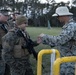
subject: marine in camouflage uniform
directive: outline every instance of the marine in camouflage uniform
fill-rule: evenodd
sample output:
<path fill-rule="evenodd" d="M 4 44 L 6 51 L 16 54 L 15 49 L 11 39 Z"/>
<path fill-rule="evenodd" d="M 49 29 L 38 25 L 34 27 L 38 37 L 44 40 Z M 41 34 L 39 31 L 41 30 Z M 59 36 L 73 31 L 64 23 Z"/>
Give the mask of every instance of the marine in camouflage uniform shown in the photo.
<path fill-rule="evenodd" d="M 29 36 L 25 29 L 25 28 L 27 25 L 27 18 L 23 16 L 19 16 L 16 20 L 16 27 L 15 28 L 10 30 L 2 39 L 3 40 L 2 43 L 3 48 L 2 51 L 2 57 L 5 62 L 10 66 L 11 74 L 12 75 L 33 75 L 33 72 L 30 64 L 29 57 L 30 55 L 27 49 L 23 49 L 22 47 L 24 43 L 26 46 L 26 41 L 25 43 L 24 38 L 18 35 L 18 30 L 21 30 L 22 32 L 25 36 L 25 37 L 29 38 Z"/>
<path fill-rule="evenodd" d="M 6 22 L 7 22 L 7 19 L 5 15 L 1 13 L 0 14 L 0 75 L 9 75 L 9 69 L 7 65 L 8 64 L 4 64 L 6 63 L 2 60 L 1 54 L 2 44 L 2 38 L 7 32 L 8 31 L 7 26 L 8 26 Z M 6 70 L 6 68 L 7 68 L 7 69 Z"/>
<path fill-rule="evenodd" d="M 73 20 L 71 16 L 70 18 L 71 14 L 72 16 L 73 14 L 69 12 L 68 8 L 63 6 L 62 7 L 58 7 L 56 10 L 56 14 L 52 15 L 55 16 L 57 15 L 58 19 L 61 21 L 62 18 L 62 22 L 63 21 L 62 16 L 65 17 L 67 17 L 68 20 L 67 21 L 63 27 L 62 26 L 62 30 L 60 34 L 61 35 L 55 36 L 43 34 L 40 34 L 38 38 L 38 43 L 42 43 L 41 42 L 44 44 L 49 45 L 52 47 L 56 47 L 56 49 L 58 49 L 60 51 L 61 57 L 70 56 L 76 56 L 76 24 Z M 73 63 L 65 63 L 61 65 L 61 73 L 60 71 L 61 74 L 59 75 L 76 75 L 74 74 L 75 72 L 75 64 Z M 66 20 L 65 18 L 64 22 Z M 68 12 L 66 11 L 68 10 Z M 70 16 L 67 16 L 68 15 Z M 61 16 L 61 19 L 60 18 Z"/>

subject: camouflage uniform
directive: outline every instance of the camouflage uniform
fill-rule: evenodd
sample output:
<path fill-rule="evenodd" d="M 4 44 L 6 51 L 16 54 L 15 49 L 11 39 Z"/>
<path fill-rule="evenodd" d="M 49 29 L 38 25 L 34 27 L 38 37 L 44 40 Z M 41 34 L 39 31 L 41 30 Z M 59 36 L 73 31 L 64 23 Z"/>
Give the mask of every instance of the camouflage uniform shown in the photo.
<path fill-rule="evenodd" d="M 22 49 L 22 44 L 26 43 L 25 44 L 27 43 L 25 42 L 23 37 L 18 36 L 16 32 L 17 30 L 17 28 L 15 28 L 11 30 L 1 39 L 3 40 L 3 44 L 1 45 L 3 45 L 2 56 L 3 60 L 10 66 L 11 74 L 12 75 L 33 75 L 33 70 L 32 72 L 31 66 L 29 60 L 29 53 L 27 49 Z M 22 32 L 25 34 L 26 34 L 24 31 Z M 29 38 L 29 35 L 26 36 Z"/>
<path fill-rule="evenodd" d="M 76 23 L 72 20 L 74 19 L 70 19 L 68 23 L 65 24 L 62 28 L 62 33 L 61 31 L 60 35 L 56 36 L 53 36 L 44 34 L 44 36 L 42 38 L 42 42 L 43 44 L 47 44 L 51 46 L 52 47 L 56 46 L 56 50 L 57 49 L 60 51 L 61 57 L 68 56 L 76 56 Z M 74 63 L 67 63 L 62 65 L 63 67 L 61 69 L 61 75 L 76 75 L 74 74 L 74 70 L 75 66 Z M 68 69 L 67 70 L 67 68 L 68 68 Z"/>
<path fill-rule="evenodd" d="M 8 22 L 8 30 L 9 30 L 15 27 L 15 24 L 13 20 L 8 20 L 7 24 Z"/>
<path fill-rule="evenodd" d="M 5 23 L 0 22 L 0 75 L 8 75 L 9 75 L 7 71 L 10 71 L 8 70 L 6 70 L 6 66 L 7 66 L 3 60 L 2 59 L 1 55 L 2 43 L 2 38 L 7 32 L 7 28 Z M 5 73 L 7 72 L 7 74 Z"/>

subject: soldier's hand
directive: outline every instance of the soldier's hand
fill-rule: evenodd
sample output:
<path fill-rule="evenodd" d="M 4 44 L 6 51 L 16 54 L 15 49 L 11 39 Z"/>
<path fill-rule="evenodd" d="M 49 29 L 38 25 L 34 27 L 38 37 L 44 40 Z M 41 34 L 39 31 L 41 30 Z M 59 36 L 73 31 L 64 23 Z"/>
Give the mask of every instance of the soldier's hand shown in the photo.
<path fill-rule="evenodd" d="M 42 43 L 42 38 L 44 35 L 42 32 L 37 38 L 37 43 L 40 43 L 38 44 Z"/>
<path fill-rule="evenodd" d="M 42 33 L 38 36 L 41 37 L 45 36 L 44 35 L 44 33 Z"/>

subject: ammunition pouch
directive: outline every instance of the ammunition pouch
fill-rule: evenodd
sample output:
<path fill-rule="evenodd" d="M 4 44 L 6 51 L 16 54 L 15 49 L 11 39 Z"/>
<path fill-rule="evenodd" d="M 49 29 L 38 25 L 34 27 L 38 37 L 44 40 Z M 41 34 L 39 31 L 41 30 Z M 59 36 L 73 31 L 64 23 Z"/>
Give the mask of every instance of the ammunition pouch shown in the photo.
<path fill-rule="evenodd" d="M 15 58 L 19 58 L 26 57 L 29 53 L 27 49 L 22 49 L 20 45 L 16 45 L 14 49 L 14 56 Z"/>
<path fill-rule="evenodd" d="M 24 45 L 21 46 L 22 49 L 28 49 L 29 54 L 32 54 L 32 51 L 27 48 L 31 46 L 28 45 L 28 46 L 24 44 Z"/>

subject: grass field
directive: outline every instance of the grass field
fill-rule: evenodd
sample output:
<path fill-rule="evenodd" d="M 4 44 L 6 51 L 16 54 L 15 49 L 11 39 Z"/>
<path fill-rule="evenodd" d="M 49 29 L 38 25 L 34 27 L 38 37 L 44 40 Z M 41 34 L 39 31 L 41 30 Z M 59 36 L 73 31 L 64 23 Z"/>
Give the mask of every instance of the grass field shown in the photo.
<path fill-rule="evenodd" d="M 52 27 L 51 29 L 40 27 L 27 27 L 27 30 L 30 35 L 30 36 L 32 40 L 36 40 L 39 34 L 42 33 L 48 34 L 51 35 L 58 35 L 60 33 L 61 29 L 62 28 L 54 28 Z M 42 75 L 51 75 L 49 74 L 50 70 L 50 55 L 43 55 L 43 61 L 44 69 L 41 71 L 43 72 Z M 32 67 L 35 74 L 36 75 L 38 74 L 36 74 L 37 68 L 37 63 L 32 54 L 30 59 L 32 66 Z M 51 49 L 51 47 L 46 45 L 41 44 L 39 45 L 36 47 L 35 46 L 35 51 L 38 52 L 43 49 Z"/>

